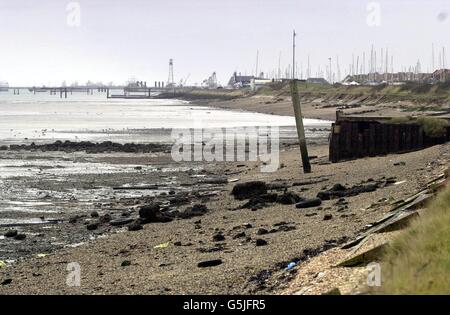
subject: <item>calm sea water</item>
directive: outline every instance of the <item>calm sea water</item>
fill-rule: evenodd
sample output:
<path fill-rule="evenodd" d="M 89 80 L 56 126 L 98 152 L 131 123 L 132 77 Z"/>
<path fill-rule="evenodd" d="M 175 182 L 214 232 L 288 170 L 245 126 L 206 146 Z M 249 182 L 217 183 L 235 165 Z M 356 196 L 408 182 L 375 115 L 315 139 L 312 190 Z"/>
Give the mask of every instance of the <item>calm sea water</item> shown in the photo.
<path fill-rule="evenodd" d="M 61 99 L 59 95 L 51 95 L 47 93 L 39 93 L 35 94 L 22 90 L 20 95 L 13 95 L 12 91 L 0 93 L 0 144 L 36 142 L 51 142 L 57 140 L 70 140 L 79 141 L 83 140 L 98 141 L 106 140 L 120 142 L 158 142 L 170 140 L 170 129 L 175 128 L 224 128 L 252 126 L 282 126 L 281 133 L 289 137 L 295 137 L 295 121 L 293 117 L 270 115 L 239 111 L 230 111 L 190 105 L 188 102 L 176 100 L 134 100 L 106 99 L 105 93 L 97 93 L 90 95 L 83 93 L 69 94 L 67 99 Z M 306 119 L 307 136 L 315 136 L 312 132 L 307 131 L 312 128 L 330 127 L 330 122 Z"/>

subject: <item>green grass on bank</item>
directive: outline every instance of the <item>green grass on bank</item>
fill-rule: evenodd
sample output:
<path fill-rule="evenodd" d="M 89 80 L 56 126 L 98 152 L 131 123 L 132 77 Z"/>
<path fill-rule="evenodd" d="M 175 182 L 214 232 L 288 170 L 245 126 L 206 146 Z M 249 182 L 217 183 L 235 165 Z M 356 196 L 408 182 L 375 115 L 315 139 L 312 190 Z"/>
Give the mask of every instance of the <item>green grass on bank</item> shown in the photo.
<path fill-rule="evenodd" d="M 429 102 L 430 100 L 443 101 L 445 102 L 450 100 L 450 81 L 444 83 L 440 83 L 433 85 L 422 83 L 417 83 L 411 82 L 401 86 L 392 86 L 384 84 L 377 86 L 345 86 L 337 84 L 333 85 L 309 84 L 303 82 L 299 83 L 299 90 L 301 94 L 309 94 L 321 96 L 343 95 L 368 96 L 384 96 L 393 101 L 404 100 L 408 100 L 420 102 Z M 285 96 L 290 95 L 289 83 L 274 83 L 257 91 L 257 94 L 264 95 L 274 95 Z"/>
<path fill-rule="evenodd" d="M 436 198 L 423 215 L 418 219 L 394 241 L 385 254 L 382 264 L 382 282 L 381 293 L 386 294 L 450 294 L 450 186 Z"/>

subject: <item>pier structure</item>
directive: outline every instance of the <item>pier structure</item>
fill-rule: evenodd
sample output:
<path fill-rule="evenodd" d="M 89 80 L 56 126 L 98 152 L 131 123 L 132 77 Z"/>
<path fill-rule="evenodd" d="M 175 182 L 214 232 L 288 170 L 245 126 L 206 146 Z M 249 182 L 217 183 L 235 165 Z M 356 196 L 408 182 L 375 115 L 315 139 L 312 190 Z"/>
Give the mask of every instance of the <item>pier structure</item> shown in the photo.
<path fill-rule="evenodd" d="M 123 86 L 91 86 L 69 87 L 62 86 L 58 87 L 28 87 L 24 86 L 14 87 L 10 87 L 4 92 L 12 90 L 14 95 L 20 95 L 24 92 L 28 92 L 34 95 L 45 93 L 63 98 L 67 98 L 74 93 L 85 93 L 88 95 L 94 95 L 94 92 L 99 93 L 104 93 L 108 99 L 111 98 L 136 99 L 147 99 L 157 97 L 159 94 L 171 92 L 175 93 L 175 87 L 169 87 L 162 81 L 155 81 L 155 87 L 147 87 L 146 82 L 141 82 L 142 84 L 130 86 L 131 85 Z M 119 94 L 113 94 L 113 91 L 120 91 Z"/>

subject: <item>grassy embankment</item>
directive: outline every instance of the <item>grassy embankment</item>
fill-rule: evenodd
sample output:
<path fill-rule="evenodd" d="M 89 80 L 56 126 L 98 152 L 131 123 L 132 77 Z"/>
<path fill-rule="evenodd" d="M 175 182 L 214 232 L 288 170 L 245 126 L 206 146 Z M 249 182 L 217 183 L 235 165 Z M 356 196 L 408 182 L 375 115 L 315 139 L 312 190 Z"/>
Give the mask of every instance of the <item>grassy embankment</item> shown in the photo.
<path fill-rule="evenodd" d="M 305 97 L 322 98 L 326 100 L 352 100 L 363 98 L 369 103 L 374 101 L 379 103 L 379 101 L 395 103 L 401 101 L 408 101 L 415 106 L 409 106 L 404 110 L 417 111 L 438 110 L 450 107 L 450 81 L 447 82 L 433 85 L 416 83 L 410 83 L 400 86 L 390 86 L 386 85 L 374 86 L 357 86 L 329 85 L 299 83 L 299 90 L 301 95 Z M 212 90 L 196 88 L 186 88 L 178 90 L 174 93 L 168 93 L 160 96 L 166 98 L 180 98 L 188 100 L 206 100 L 210 99 L 223 100 L 227 100 L 258 95 L 281 97 L 290 96 L 290 89 L 288 83 L 274 83 L 262 88 L 256 92 L 252 92 L 248 89 L 235 90 L 221 89 L 216 89 Z"/>
<path fill-rule="evenodd" d="M 444 105 L 450 103 L 450 81 L 444 83 L 440 83 L 435 85 L 415 83 L 410 83 L 400 86 L 390 86 L 386 85 L 374 86 L 354 86 L 332 85 L 324 85 L 300 83 L 299 90 L 301 94 L 306 95 L 310 94 L 320 96 L 325 98 L 342 97 L 348 96 L 361 97 L 365 96 L 373 99 L 377 99 L 383 97 L 385 101 L 393 102 L 400 101 L 410 101 L 419 105 L 411 110 L 431 110 L 434 105 L 437 109 Z M 290 95 L 289 86 L 285 84 L 274 84 L 273 86 L 262 88 L 256 93 L 264 95 Z"/>
<path fill-rule="evenodd" d="M 382 264 L 382 282 L 381 293 L 388 294 L 450 294 L 450 186 L 448 186 L 428 208 L 422 216 L 418 219 L 394 241 L 386 252 Z"/>

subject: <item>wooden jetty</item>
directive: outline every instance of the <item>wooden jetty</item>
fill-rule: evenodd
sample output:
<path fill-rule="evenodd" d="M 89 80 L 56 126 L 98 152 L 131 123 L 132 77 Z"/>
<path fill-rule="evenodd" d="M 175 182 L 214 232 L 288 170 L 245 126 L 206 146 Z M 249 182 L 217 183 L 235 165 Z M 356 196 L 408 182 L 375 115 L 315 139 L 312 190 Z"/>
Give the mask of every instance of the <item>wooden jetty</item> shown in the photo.
<path fill-rule="evenodd" d="M 115 87 L 100 86 L 54 87 L 8 87 L 8 90 L 13 90 L 14 95 L 20 95 L 23 91 L 35 94 L 49 93 L 51 95 L 58 95 L 62 98 L 68 98 L 68 95 L 73 95 L 73 93 L 86 93 L 93 96 L 94 92 L 101 93 L 105 93 L 108 99 L 149 99 L 154 98 L 163 93 L 174 93 L 176 92 L 174 87 L 166 86 L 163 83 L 155 82 L 155 87 L 137 86 L 113 86 Z M 119 94 L 112 94 L 111 91 L 120 91 Z"/>
<path fill-rule="evenodd" d="M 175 88 L 169 88 L 165 87 L 157 88 L 159 87 L 154 88 L 140 87 L 123 87 L 123 94 L 111 94 L 109 89 L 107 89 L 107 98 L 110 99 L 151 99 L 156 97 L 162 93 L 172 92 L 175 93 Z"/>

